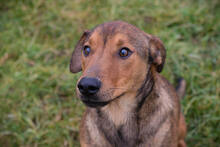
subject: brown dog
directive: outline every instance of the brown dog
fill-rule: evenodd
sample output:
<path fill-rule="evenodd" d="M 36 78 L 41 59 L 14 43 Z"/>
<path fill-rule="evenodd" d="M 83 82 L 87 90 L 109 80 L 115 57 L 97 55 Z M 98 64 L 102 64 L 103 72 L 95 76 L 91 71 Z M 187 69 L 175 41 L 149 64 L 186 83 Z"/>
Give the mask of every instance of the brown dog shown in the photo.
<path fill-rule="evenodd" d="M 80 98 L 87 107 L 81 123 L 80 134 L 80 142 L 82 147 L 143 147 L 178 147 L 182 147 L 186 146 L 184 140 L 186 129 L 184 118 L 180 110 L 180 98 L 177 96 L 183 93 L 177 93 L 170 83 L 158 73 L 162 71 L 166 55 L 165 49 L 161 41 L 157 38 L 151 35 L 147 34 L 135 27 L 127 23 L 120 21 L 115 21 L 99 25 L 90 31 L 85 31 L 77 44 L 72 56 L 70 66 L 70 71 L 74 73 L 78 72 L 82 70 L 82 75 L 77 84 L 77 93 Z"/>

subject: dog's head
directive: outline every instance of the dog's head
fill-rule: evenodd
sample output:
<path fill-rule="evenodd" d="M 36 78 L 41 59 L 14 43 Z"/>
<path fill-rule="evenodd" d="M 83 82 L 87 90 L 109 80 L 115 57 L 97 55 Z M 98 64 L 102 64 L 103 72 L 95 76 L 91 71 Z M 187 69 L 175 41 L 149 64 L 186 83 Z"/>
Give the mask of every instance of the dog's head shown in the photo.
<path fill-rule="evenodd" d="M 103 106 L 124 95 L 131 93 L 136 93 L 143 83 L 151 66 L 157 72 L 161 72 L 165 61 L 166 51 L 161 41 L 157 38 L 143 32 L 134 26 L 121 21 L 113 21 L 115 22 L 110 22 L 99 25 L 90 31 L 85 31 L 78 42 L 73 52 L 70 64 L 70 71 L 74 73 L 80 72 L 82 69 L 82 75 L 78 81 L 77 86 L 77 93 L 81 99 L 87 106 L 94 107 Z"/>

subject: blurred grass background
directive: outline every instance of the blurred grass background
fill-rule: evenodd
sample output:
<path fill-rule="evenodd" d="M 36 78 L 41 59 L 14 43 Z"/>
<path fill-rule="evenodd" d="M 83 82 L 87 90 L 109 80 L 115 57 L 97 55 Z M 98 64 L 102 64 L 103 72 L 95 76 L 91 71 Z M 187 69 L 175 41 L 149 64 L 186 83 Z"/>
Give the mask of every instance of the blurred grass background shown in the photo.
<path fill-rule="evenodd" d="M 188 134 L 186 140 L 189 147 L 215 147 L 220 146 L 220 2 L 217 0 L 187 0 L 183 1 L 179 0 L 138 0 L 134 1 L 116 0 L 108 0 L 104 1 L 98 0 L 31 0 L 0 0 L 0 146 L 75 146 L 79 146 L 78 135 L 79 123 L 84 107 L 80 101 L 75 97 L 75 84 L 80 74 L 73 75 L 69 71 L 69 64 L 70 56 L 76 42 L 85 29 L 90 29 L 96 25 L 107 21 L 116 20 L 124 20 L 151 34 L 158 36 L 164 43 L 167 49 L 167 56 L 165 68 L 162 74 L 174 84 L 177 77 L 181 76 L 185 78 L 187 82 L 187 92 L 182 104 L 188 127 Z"/>

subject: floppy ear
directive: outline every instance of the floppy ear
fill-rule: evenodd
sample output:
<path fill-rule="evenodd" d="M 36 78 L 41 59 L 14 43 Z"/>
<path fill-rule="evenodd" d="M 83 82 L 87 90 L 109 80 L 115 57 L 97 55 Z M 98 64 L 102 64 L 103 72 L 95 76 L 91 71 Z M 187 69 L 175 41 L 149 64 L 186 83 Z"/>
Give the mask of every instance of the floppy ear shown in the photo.
<path fill-rule="evenodd" d="M 80 39 L 77 43 L 73 52 L 72 55 L 70 63 L 70 70 L 72 73 L 76 73 L 81 71 L 82 70 L 81 65 L 81 51 L 83 47 L 83 45 L 87 37 L 90 32 L 86 30 L 80 38 Z"/>
<path fill-rule="evenodd" d="M 156 68 L 157 72 L 161 72 L 163 68 L 165 62 L 166 54 L 166 50 L 161 40 L 158 38 L 154 36 L 150 35 L 151 36 L 148 36 L 150 40 L 149 41 L 149 62 L 151 62 Z"/>

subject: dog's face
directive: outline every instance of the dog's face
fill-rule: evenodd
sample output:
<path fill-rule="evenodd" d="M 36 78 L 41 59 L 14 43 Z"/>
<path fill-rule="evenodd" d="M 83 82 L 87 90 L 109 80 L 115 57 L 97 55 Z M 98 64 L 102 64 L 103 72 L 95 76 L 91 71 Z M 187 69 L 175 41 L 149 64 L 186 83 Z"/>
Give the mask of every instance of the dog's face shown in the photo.
<path fill-rule="evenodd" d="M 94 107 L 103 106 L 118 98 L 127 94 L 136 93 L 141 86 L 151 65 L 153 65 L 159 73 L 162 69 L 165 58 L 165 50 L 160 40 L 139 30 L 138 28 L 124 22 L 118 21 L 103 24 L 98 26 L 91 31 L 84 32 L 73 53 L 70 66 L 70 71 L 74 73 L 82 70 L 82 75 L 79 79 L 77 85 L 77 94 L 87 106 Z"/>

